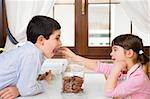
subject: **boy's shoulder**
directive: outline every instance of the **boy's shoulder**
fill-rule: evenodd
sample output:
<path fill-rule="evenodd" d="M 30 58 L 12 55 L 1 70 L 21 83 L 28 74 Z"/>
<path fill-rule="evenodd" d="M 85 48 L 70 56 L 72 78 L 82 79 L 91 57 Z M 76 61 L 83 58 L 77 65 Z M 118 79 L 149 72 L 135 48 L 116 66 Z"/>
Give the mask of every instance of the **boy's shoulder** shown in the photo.
<path fill-rule="evenodd" d="M 36 48 L 34 44 L 28 41 L 26 42 L 17 44 L 15 49 L 16 51 L 21 53 L 24 54 L 28 54 L 35 53 L 36 52 Z"/>

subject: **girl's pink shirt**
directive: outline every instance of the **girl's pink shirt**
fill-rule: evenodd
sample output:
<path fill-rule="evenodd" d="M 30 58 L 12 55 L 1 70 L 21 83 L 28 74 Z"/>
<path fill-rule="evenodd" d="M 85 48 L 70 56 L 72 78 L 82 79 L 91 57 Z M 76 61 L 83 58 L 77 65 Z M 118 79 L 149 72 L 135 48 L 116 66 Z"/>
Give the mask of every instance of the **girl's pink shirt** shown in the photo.
<path fill-rule="evenodd" d="M 144 72 L 142 68 L 142 65 L 140 64 L 135 64 L 128 72 L 126 76 L 126 79 L 123 78 L 125 77 L 122 73 L 121 75 L 118 79 L 118 82 L 116 87 L 112 90 L 107 90 L 105 93 L 106 96 L 109 97 L 114 97 L 118 96 L 122 98 L 120 99 L 150 99 L 150 81 L 146 74 Z M 98 62 L 97 64 L 97 68 L 95 68 L 95 71 L 101 73 L 107 74 L 109 75 L 111 71 L 114 66 L 113 64 L 104 63 Z"/>

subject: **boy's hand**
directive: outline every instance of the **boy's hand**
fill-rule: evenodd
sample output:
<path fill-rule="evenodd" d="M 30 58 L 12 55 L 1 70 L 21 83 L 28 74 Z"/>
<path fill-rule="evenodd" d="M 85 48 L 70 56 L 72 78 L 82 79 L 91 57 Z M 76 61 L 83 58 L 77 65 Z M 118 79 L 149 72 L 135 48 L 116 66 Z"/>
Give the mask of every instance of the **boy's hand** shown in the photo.
<path fill-rule="evenodd" d="M 19 92 L 17 87 L 15 86 L 9 86 L 11 87 L 7 87 L 1 90 L 0 93 L 0 99 L 2 98 L 3 99 L 14 99 L 19 96 Z"/>
<path fill-rule="evenodd" d="M 46 75 L 44 79 L 45 80 L 49 81 L 52 80 L 53 75 L 52 74 L 50 69 L 48 73 L 47 71 L 45 74 Z"/>
<path fill-rule="evenodd" d="M 40 74 L 37 79 L 38 80 L 47 80 L 48 81 L 52 80 L 52 76 L 53 76 L 51 72 L 51 70 L 48 70 L 50 71 L 43 73 L 45 74 Z"/>

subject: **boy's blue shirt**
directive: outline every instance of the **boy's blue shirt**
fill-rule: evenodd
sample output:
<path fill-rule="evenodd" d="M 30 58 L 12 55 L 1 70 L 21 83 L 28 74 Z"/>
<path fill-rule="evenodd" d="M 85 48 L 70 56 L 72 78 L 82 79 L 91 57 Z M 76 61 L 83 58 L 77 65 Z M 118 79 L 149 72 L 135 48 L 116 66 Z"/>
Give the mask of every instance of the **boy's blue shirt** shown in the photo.
<path fill-rule="evenodd" d="M 11 86 L 16 85 L 19 91 L 21 96 L 35 95 L 36 94 L 43 92 L 47 86 L 47 82 L 45 81 L 37 81 L 37 77 L 39 72 L 40 72 L 42 64 L 43 64 L 44 60 L 44 56 L 38 48 L 32 43 L 28 41 L 22 46 L 18 47 L 17 47 L 10 50 L 1 54 L 0 55 L 0 90 L 8 86 Z"/>

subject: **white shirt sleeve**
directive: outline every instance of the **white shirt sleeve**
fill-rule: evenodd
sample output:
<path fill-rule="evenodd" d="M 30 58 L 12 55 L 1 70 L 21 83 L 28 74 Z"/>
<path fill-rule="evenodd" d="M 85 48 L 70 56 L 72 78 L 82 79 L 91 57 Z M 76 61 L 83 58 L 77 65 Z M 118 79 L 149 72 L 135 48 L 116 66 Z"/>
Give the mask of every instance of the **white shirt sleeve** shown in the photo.
<path fill-rule="evenodd" d="M 18 74 L 19 78 L 18 76 L 18 80 L 17 84 L 16 84 L 21 96 L 28 96 L 33 95 L 44 92 L 45 88 L 47 88 L 48 83 L 47 82 L 43 80 L 44 81 L 37 81 L 37 77 L 40 69 L 41 68 L 41 64 L 40 57 L 37 55 L 28 55 L 27 57 L 27 55 L 23 57 L 20 66 L 21 64 L 21 67 Z"/>

